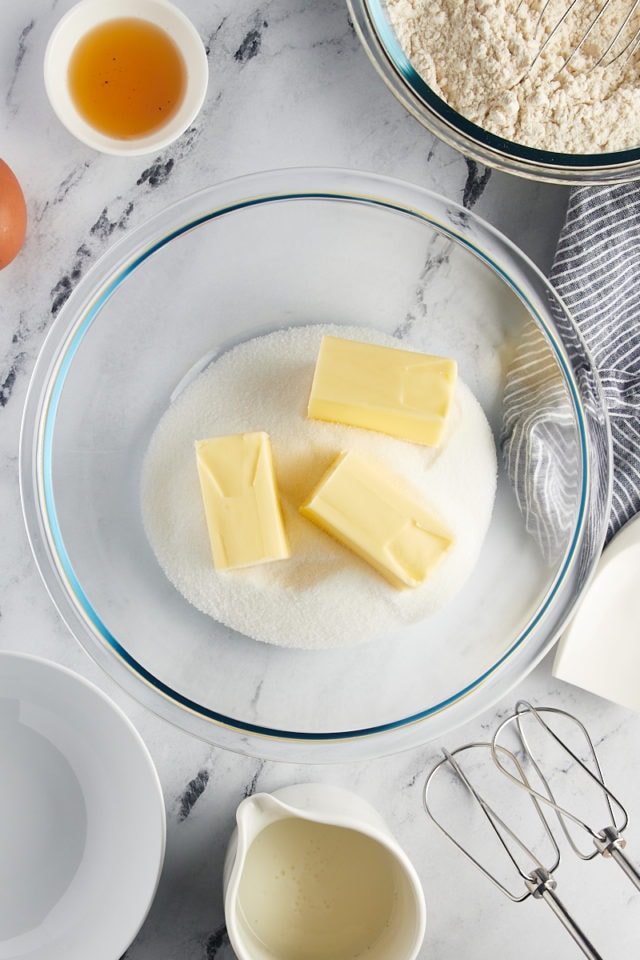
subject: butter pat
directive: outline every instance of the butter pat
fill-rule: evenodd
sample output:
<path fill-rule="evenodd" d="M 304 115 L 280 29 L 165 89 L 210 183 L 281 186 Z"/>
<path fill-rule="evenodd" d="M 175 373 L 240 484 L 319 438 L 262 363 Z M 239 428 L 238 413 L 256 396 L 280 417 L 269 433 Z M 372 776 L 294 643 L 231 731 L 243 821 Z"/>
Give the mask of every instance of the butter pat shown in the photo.
<path fill-rule="evenodd" d="M 370 429 L 424 445 L 437 445 L 440 441 L 454 392 L 457 376 L 457 363 L 452 359 L 324 335 L 319 351 L 308 406 L 308 418 L 335 422 Z"/>
<path fill-rule="evenodd" d="M 415 587 L 422 584 L 443 558 L 453 541 L 453 536 L 416 493 L 382 463 L 368 460 L 353 451 L 341 453 L 307 500 L 300 508 L 301 513 L 353 551 L 377 570 L 396 588 Z"/>
<path fill-rule="evenodd" d="M 270 438 L 265 432 L 253 432 L 212 438 L 196 442 L 197 465 L 214 565 L 218 571 L 246 566 L 289 557 L 289 549 L 284 527 L 274 471 Z"/>

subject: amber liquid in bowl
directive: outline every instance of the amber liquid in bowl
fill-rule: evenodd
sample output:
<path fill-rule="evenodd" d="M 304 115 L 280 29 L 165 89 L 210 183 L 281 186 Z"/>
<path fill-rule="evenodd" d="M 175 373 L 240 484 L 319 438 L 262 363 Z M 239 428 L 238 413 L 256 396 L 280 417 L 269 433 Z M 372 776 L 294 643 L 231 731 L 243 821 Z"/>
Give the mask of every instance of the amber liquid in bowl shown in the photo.
<path fill-rule="evenodd" d="M 68 72 L 69 91 L 77 110 L 94 129 L 108 136 L 124 140 L 151 134 L 163 127 L 176 113 L 184 97 L 186 86 L 186 69 L 181 53 L 172 39 L 162 28 L 142 19 L 125 17 L 110 20 L 93 28 L 77 43 L 70 60 Z"/>

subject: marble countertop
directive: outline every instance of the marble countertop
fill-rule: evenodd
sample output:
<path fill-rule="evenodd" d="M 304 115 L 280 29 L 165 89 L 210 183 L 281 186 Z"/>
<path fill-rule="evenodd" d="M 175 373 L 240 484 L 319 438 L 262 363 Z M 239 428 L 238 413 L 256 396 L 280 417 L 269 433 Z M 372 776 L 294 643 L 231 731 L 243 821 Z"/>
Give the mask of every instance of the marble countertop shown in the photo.
<path fill-rule="evenodd" d="M 29 223 L 25 246 L 16 260 L 0 274 L 0 511 L 3 520 L 0 562 L 0 647 L 52 658 L 93 681 L 125 710 L 147 743 L 163 784 L 168 821 L 166 862 L 156 898 L 146 922 L 125 955 L 130 960 L 227 960 L 234 956 L 224 926 L 221 883 L 222 862 L 237 803 L 249 793 L 316 779 L 354 789 L 376 806 L 416 866 L 426 893 L 429 925 L 420 960 L 487 960 L 492 956 L 536 960 L 541 954 L 569 960 L 581 952 L 542 902 L 511 903 L 457 854 L 435 830 L 422 810 L 422 785 L 442 746 L 437 743 L 369 763 L 311 766 L 267 762 L 223 751 L 181 733 L 129 698 L 82 651 L 54 610 L 34 564 L 22 521 L 18 480 L 18 443 L 21 415 L 32 367 L 47 331 L 78 279 L 116 239 L 176 199 L 223 179 L 268 168 L 317 165 L 355 167 L 417 182 L 473 209 L 518 244 L 544 272 L 550 265 L 567 198 L 567 188 L 532 183 L 485 169 L 436 141 L 397 103 L 370 65 L 350 22 L 344 0 L 179 0 L 205 41 L 210 63 L 210 85 L 204 108 L 188 132 L 158 156 L 129 160 L 99 155 L 72 139 L 52 114 L 43 86 L 42 63 L 47 37 L 71 0 L 25 0 L 0 5 L 0 155 L 18 175 L 27 199 Z M 572 711 L 586 722 L 596 742 L 608 781 L 630 809 L 629 846 L 631 857 L 640 849 L 640 794 L 638 787 L 640 716 L 553 678 L 549 657 L 497 705 L 451 737 L 446 747 L 486 737 L 520 697 Z M 563 853 L 558 891 L 605 958 L 629 958 L 640 949 L 640 896 L 611 862 L 583 864 Z"/>

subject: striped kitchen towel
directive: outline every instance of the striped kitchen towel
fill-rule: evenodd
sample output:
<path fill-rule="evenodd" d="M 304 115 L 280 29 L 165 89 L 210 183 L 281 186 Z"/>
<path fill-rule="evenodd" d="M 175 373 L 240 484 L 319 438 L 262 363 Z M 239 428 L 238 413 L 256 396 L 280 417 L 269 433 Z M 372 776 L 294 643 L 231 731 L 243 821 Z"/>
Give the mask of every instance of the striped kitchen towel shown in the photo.
<path fill-rule="evenodd" d="M 578 325 L 601 378 L 609 414 L 613 445 L 613 494 L 607 541 L 640 509 L 640 184 L 633 183 L 613 187 L 577 188 L 571 194 L 565 225 L 561 234 L 550 278 Z"/>
<path fill-rule="evenodd" d="M 640 509 L 640 183 L 615 186 L 575 188 L 571 191 L 566 219 L 559 240 L 549 279 L 566 304 L 581 333 L 601 379 L 611 427 L 613 450 L 613 495 L 606 542 Z M 568 527 L 573 521 L 574 495 L 569 478 L 562 475 L 562 458 L 553 453 L 565 442 L 574 442 L 572 424 L 563 421 L 566 404 L 558 403 L 557 392 L 562 386 L 553 380 L 545 385 L 536 366 L 536 331 L 526 334 L 508 374 L 505 393 L 505 421 L 501 444 L 507 468 L 529 531 L 536 537 L 545 554 L 552 557 L 567 541 Z M 527 410 L 526 391 L 532 389 L 538 392 Z M 531 417 L 534 408 L 542 423 L 532 429 Z"/>

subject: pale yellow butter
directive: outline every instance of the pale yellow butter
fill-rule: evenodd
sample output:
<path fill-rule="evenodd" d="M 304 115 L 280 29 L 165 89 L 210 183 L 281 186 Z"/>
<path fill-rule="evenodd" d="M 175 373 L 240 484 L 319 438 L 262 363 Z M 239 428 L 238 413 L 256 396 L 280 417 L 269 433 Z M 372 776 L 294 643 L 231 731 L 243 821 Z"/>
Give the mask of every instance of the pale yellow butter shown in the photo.
<path fill-rule="evenodd" d="M 290 555 L 282 515 L 274 470 L 270 438 L 266 432 L 253 432 L 216 437 L 196 442 L 197 465 L 214 565 L 219 570 L 241 567 L 286 558 Z"/>
<path fill-rule="evenodd" d="M 454 392 L 457 376 L 457 364 L 453 359 L 324 335 L 319 351 L 307 411 L 310 418 L 341 423 L 373 430 L 425 445 L 437 445 L 440 441 Z"/>
<path fill-rule="evenodd" d="M 385 464 L 367 459 L 353 451 L 341 453 L 307 500 L 300 508 L 300 512 L 357 554 L 375 568 L 396 588 L 415 587 L 422 584 L 443 558 L 453 542 L 452 534 L 413 490 Z"/>

